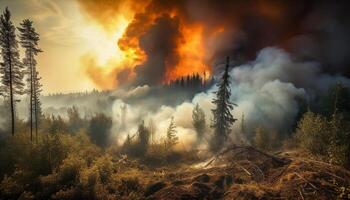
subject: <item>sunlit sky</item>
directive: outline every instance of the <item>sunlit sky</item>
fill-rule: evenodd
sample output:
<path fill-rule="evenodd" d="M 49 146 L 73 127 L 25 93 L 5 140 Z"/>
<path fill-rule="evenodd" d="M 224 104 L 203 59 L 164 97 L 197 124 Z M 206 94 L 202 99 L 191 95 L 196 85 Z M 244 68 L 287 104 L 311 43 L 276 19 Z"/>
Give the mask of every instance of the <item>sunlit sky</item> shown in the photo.
<path fill-rule="evenodd" d="M 42 78 L 44 94 L 60 92 L 67 93 L 67 92 L 88 91 L 97 87 L 87 76 L 81 60 L 85 55 L 93 55 L 96 57 L 98 64 L 102 65 L 108 61 L 111 57 L 118 58 L 117 38 L 122 34 L 122 30 L 127 24 L 117 27 L 112 31 L 107 32 L 102 26 L 95 23 L 81 10 L 79 3 L 73 0 L 0 0 L 0 7 L 3 11 L 7 5 L 12 14 L 12 20 L 17 27 L 23 19 L 28 18 L 34 21 L 34 25 L 41 38 L 39 45 L 44 52 L 38 56 L 38 68 Z"/>

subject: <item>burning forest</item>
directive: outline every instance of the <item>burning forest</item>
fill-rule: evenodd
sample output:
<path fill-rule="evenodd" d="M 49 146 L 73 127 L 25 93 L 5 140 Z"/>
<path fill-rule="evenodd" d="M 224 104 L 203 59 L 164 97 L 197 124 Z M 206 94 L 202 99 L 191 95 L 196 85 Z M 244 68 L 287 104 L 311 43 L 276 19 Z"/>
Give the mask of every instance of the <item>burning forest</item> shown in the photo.
<path fill-rule="evenodd" d="M 1 0 L 0 8 L 0 199 L 133 199 L 137 200 L 196 199 L 350 199 L 350 47 L 350 18 L 347 13 L 347 1 L 314 1 L 234 0 L 230 1 L 198 0 L 81 0 L 63 1 L 41 0 Z"/>

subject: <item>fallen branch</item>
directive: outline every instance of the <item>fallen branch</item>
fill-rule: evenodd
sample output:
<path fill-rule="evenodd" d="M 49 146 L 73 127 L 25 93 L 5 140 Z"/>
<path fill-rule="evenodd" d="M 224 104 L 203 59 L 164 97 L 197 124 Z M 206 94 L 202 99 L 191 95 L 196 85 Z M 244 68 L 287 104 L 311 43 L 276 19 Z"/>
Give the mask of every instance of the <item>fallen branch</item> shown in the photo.
<path fill-rule="evenodd" d="M 295 173 L 298 177 L 302 179 L 316 190 L 317 190 L 317 187 L 314 185 L 309 181 L 298 173 L 296 171 Z"/>
<path fill-rule="evenodd" d="M 281 159 L 275 156 L 268 154 L 257 149 L 251 146 L 248 146 L 245 148 L 250 149 L 259 153 L 265 156 L 265 157 L 269 157 L 270 158 L 276 162 L 277 162 L 283 165 L 286 164 L 287 164 L 290 162 L 283 159 Z"/>
<path fill-rule="evenodd" d="M 210 164 L 216 160 L 216 158 L 214 158 L 208 162 L 204 167 L 206 167 L 210 165 Z"/>
<path fill-rule="evenodd" d="M 263 180 L 265 179 L 265 175 L 263 171 L 261 170 L 259 166 L 253 163 L 253 167 L 254 165 L 258 170 L 256 171 L 259 171 L 262 176 Z"/>
<path fill-rule="evenodd" d="M 252 176 L 252 174 L 245 168 L 241 165 L 237 163 L 234 163 L 239 167 L 250 176 Z"/>
<path fill-rule="evenodd" d="M 299 195 L 301 196 L 302 200 L 305 200 L 303 195 L 299 187 L 298 189 Z"/>
<path fill-rule="evenodd" d="M 207 163 L 204 167 L 206 167 L 208 166 L 217 159 L 221 156 L 229 152 L 230 151 L 238 149 L 244 149 L 246 151 L 251 150 L 259 153 L 265 156 L 266 157 L 270 158 L 274 161 L 283 165 L 288 163 L 290 162 L 285 160 L 274 156 L 261 151 L 251 146 L 243 146 L 231 145 L 233 146 L 228 147 L 214 156 L 214 158 Z"/>
<path fill-rule="evenodd" d="M 226 148 L 226 149 L 215 155 L 213 159 L 208 162 L 204 167 L 207 167 L 208 166 L 217 159 L 219 158 L 219 156 L 223 155 L 230 151 L 232 149 L 230 148 Z"/>
<path fill-rule="evenodd" d="M 283 174 L 287 171 L 288 167 L 284 167 L 282 171 L 281 169 L 281 171 L 277 176 L 276 175 L 272 181 L 272 183 L 276 183 Z"/>
<path fill-rule="evenodd" d="M 325 173 L 331 176 L 340 180 L 345 181 L 345 179 L 336 175 L 329 172 L 325 171 Z"/>

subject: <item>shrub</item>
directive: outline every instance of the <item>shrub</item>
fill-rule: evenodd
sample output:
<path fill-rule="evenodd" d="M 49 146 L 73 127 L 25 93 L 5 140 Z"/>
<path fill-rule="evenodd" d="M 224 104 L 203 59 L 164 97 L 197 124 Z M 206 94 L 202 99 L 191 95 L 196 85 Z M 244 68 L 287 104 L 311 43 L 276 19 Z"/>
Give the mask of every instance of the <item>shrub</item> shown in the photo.
<path fill-rule="evenodd" d="M 35 199 L 33 194 L 30 192 L 24 191 L 20 196 L 18 199 L 19 200 L 31 200 Z"/>
<path fill-rule="evenodd" d="M 58 175 L 58 181 L 62 184 L 66 185 L 70 185 L 76 182 L 76 181 L 79 177 L 79 173 L 82 168 L 86 166 L 86 162 L 80 157 L 74 154 L 70 154 L 67 158 L 63 160 L 62 164 L 59 168 Z"/>
<path fill-rule="evenodd" d="M 314 155 L 319 156 L 329 162 L 336 164 L 345 166 L 349 166 L 350 144 L 350 134 L 349 121 L 343 118 L 343 115 L 335 113 L 332 117 L 328 120 L 320 115 L 307 111 L 299 122 L 296 135 L 296 138 L 300 147 L 307 150 Z"/>
<path fill-rule="evenodd" d="M 146 155 L 149 148 L 150 142 L 150 133 L 148 129 L 145 125 L 143 119 L 139 124 L 135 140 L 133 141 L 131 137 L 128 135 L 124 143 L 122 148 L 122 152 L 127 154 L 132 157 L 136 157 L 140 158 L 145 156 Z"/>
<path fill-rule="evenodd" d="M 85 122 L 80 116 L 80 114 L 76 106 L 72 106 L 72 107 L 67 109 L 68 121 L 68 131 L 72 133 L 74 133 L 78 132 L 78 130 L 85 127 Z"/>
<path fill-rule="evenodd" d="M 113 165 L 112 158 L 110 155 L 106 154 L 98 158 L 94 161 L 94 165 L 97 169 L 102 183 L 106 183 L 113 172 Z"/>
<path fill-rule="evenodd" d="M 85 132 L 81 131 L 80 132 L 72 136 L 68 135 L 63 135 L 66 137 L 62 137 L 62 143 L 64 143 L 67 147 L 68 154 L 69 153 L 73 153 L 82 158 L 87 162 L 87 165 L 90 165 L 95 159 L 97 157 L 101 155 L 101 150 L 99 147 L 92 143 L 89 137 Z"/>
<path fill-rule="evenodd" d="M 94 197 L 98 200 L 109 200 L 120 199 L 119 197 L 118 199 L 116 194 L 114 194 L 110 193 L 107 189 L 106 186 L 100 183 L 96 183 L 98 184 L 95 184 L 93 192 L 94 192 Z M 91 198 L 90 195 L 89 197 Z M 132 199 L 131 197 L 130 199 Z"/>
<path fill-rule="evenodd" d="M 126 196 L 133 192 L 140 192 L 142 189 L 141 184 L 139 182 L 138 178 L 122 178 L 119 183 L 117 189 L 120 193 L 122 196 Z"/>
<path fill-rule="evenodd" d="M 322 116 L 309 111 L 304 114 L 302 118 L 298 123 L 298 127 L 296 133 L 296 138 L 301 148 L 305 149 L 315 155 L 321 156 L 325 156 L 327 153 L 327 147 L 330 142 L 330 134 L 327 119 Z"/>
<path fill-rule="evenodd" d="M 80 199 L 81 195 L 80 191 L 78 191 L 78 189 L 74 187 L 69 187 L 71 188 L 63 189 L 60 190 L 51 196 L 52 199 L 63 200 L 82 199 L 81 198 Z"/>
<path fill-rule="evenodd" d="M 99 174 L 98 169 L 94 166 L 95 167 L 86 168 L 82 169 L 80 173 L 79 180 L 83 187 L 92 187 L 99 182 L 100 177 Z"/>
<path fill-rule="evenodd" d="M 334 114 L 331 119 L 329 123 L 330 133 L 330 137 L 331 141 L 328 147 L 328 159 L 331 163 L 350 167 L 350 128 L 349 121 L 345 120 L 342 114 Z"/>
<path fill-rule="evenodd" d="M 89 123 L 88 132 L 89 135 L 92 141 L 93 142 L 99 146 L 101 147 L 105 147 L 108 143 L 108 139 L 110 134 L 110 129 L 112 126 L 112 119 L 104 114 L 103 113 L 99 113 L 92 117 Z"/>
<path fill-rule="evenodd" d="M 270 130 L 264 127 L 260 126 L 258 126 L 255 131 L 254 144 L 256 147 L 262 150 L 269 151 L 274 149 L 279 145 L 277 141 L 278 141 L 278 137 L 276 131 Z"/>
<path fill-rule="evenodd" d="M 9 177 L 5 176 L 0 185 L 0 191 L 1 197 L 3 197 L 6 199 L 17 199 L 23 190 L 23 189 L 22 185 L 15 181 L 13 177 Z"/>

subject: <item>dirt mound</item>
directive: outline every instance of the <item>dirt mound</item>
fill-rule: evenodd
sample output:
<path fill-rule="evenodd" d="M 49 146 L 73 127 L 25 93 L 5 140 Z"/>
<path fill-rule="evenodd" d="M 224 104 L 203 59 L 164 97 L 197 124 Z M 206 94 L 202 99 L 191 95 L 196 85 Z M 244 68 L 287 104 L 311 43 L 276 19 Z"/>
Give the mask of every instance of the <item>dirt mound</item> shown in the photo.
<path fill-rule="evenodd" d="M 200 167 L 191 168 L 174 172 L 164 179 L 168 186 L 159 190 L 149 197 L 149 199 L 247 199 L 335 199 L 341 195 L 345 196 L 348 194 L 342 194 L 341 188 L 350 188 L 350 172 L 342 168 L 318 161 L 299 158 L 291 156 L 279 157 L 267 154 L 252 147 L 239 147 L 233 146 L 222 152 Z"/>

